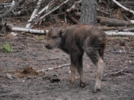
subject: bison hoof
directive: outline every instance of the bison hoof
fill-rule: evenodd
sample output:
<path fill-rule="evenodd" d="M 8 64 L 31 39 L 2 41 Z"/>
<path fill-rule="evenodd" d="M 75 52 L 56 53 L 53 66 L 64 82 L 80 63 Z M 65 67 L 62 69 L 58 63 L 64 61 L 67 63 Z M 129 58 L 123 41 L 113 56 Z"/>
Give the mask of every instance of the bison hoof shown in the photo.
<path fill-rule="evenodd" d="M 87 85 L 86 84 L 82 82 L 80 82 L 80 87 L 83 88 Z"/>
<path fill-rule="evenodd" d="M 102 90 L 100 89 L 94 89 L 93 92 L 94 93 L 100 92 Z"/>
<path fill-rule="evenodd" d="M 74 87 L 74 81 L 70 81 L 70 87 Z"/>

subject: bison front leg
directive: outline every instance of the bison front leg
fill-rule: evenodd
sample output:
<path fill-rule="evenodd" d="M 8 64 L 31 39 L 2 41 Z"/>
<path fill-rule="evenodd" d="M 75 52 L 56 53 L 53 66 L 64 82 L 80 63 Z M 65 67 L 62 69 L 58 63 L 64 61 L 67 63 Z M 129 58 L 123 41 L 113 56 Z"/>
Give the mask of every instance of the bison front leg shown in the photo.
<path fill-rule="evenodd" d="M 73 53 L 70 55 L 71 61 L 70 69 L 71 73 L 70 82 L 73 86 L 75 78 L 75 74 L 77 66 L 77 54 Z"/>
<path fill-rule="evenodd" d="M 78 72 L 80 76 L 80 87 L 83 87 L 81 88 L 85 87 L 86 83 L 85 85 L 85 80 L 83 72 L 83 63 L 82 56 L 83 58 L 83 53 L 80 53 L 78 57 L 77 68 Z"/>
<path fill-rule="evenodd" d="M 73 86 L 74 83 L 75 77 L 76 68 L 76 65 L 71 62 L 70 68 L 71 72 L 70 82 Z"/>
<path fill-rule="evenodd" d="M 76 68 L 80 76 L 80 87 L 85 87 L 85 81 L 83 73 L 83 69 L 82 60 L 83 52 L 78 51 L 73 53 L 72 52 L 71 59 L 71 64 L 70 68 L 71 72 L 71 83 L 74 83 L 75 78 L 75 74 L 76 70 Z"/>
<path fill-rule="evenodd" d="M 102 59 L 102 57 L 101 59 L 99 56 L 98 61 L 96 65 L 97 66 L 96 79 L 96 84 L 95 82 L 94 92 L 98 92 L 96 91 L 100 90 L 101 86 L 102 72 L 103 74 L 104 65 L 105 65 Z"/>

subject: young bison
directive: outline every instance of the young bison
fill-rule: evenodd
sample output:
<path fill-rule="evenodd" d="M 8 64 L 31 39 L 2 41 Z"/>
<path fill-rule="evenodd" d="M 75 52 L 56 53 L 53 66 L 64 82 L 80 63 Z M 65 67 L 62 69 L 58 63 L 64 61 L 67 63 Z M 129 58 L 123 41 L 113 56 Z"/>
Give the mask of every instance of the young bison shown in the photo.
<path fill-rule="evenodd" d="M 95 87 L 94 88 L 94 92 L 97 92 L 101 87 L 101 79 L 103 71 L 105 65 L 103 61 L 103 57 L 104 51 L 106 44 L 106 37 L 105 33 L 101 30 L 100 30 L 93 26 L 87 25 L 75 25 L 71 26 L 63 28 L 53 28 L 48 32 L 47 37 L 47 41 L 46 48 L 48 49 L 52 49 L 56 47 L 60 48 L 61 49 L 70 55 L 71 63 L 70 67 L 71 73 L 71 79 L 70 77 L 71 83 L 73 83 L 75 79 L 75 76 L 76 68 L 80 76 L 80 85 L 81 87 L 85 87 L 85 80 L 83 74 L 83 63 L 82 58 L 85 50 L 86 53 L 89 57 L 93 63 L 97 68 L 96 79 Z"/>

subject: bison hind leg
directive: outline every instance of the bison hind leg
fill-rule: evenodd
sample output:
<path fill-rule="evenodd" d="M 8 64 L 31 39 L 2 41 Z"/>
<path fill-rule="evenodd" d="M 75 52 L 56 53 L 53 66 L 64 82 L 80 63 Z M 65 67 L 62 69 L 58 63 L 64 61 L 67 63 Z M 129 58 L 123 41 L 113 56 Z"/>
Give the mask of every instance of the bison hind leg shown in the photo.
<path fill-rule="evenodd" d="M 97 68 L 96 75 L 96 80 L 94 90 L 93 92 L 96 92 L 100 90 L 101 86 L 101 82 L 103 70 L 105 65 L 101 56 L 99 53 L 100 52 L 96 49 L 91 49 L 87 51 L 85 51 L 93 63 L 96 67 Z"/>

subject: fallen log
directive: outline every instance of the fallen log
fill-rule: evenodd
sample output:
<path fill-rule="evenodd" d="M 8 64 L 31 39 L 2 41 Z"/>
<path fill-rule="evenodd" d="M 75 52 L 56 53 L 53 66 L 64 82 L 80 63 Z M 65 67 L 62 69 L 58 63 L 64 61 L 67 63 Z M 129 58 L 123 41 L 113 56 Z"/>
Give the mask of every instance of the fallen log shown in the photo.
<path fill-rule="evenodd" d="M 18 27 L 12 27 L 11 30 L 13 31 L 17 31 L 21 32 L 19 31 L 26 32 L 27 32 L 40 35 L 46 35 L 46 32 L 47 34 L 49 30 L 42 30 L 30 29 Z M 104 32 L 108 35 L 116 35 L 129 36 L 134 36 L 134 32 L 126 32 L 112 31 L 106 31 Z"/>
<path fill-rule="evenodd" d="M 111 31 L 116 30 L 118 30 L 120 32 L 134 32 L 134 28 L 130 28 L 122 27 L 112 27 L 102 26 L 98 26 L 98 28 L 104 31 L 108 31 L 113 30 Z"/>
<path fill-rule="evenodd" d="M 125 20 L 112 19 L 104 17 L 98 16 L 97 15 L 97 19 L 100 23 L 100 25 L 114 26 L 123 26 L 134 25 L 134 20 L 124 21 Z"/>
<path fill-rule="evenodd" d="M 131 24 L 127 21 L 115 19 L 105 18 L 104 20 L 104 18 L 100 20 L 100 25 L 113 26 L 127 26 Z"/>
<path fill-rule="evenodd" d="M 134 36 L 134 32 L 125 32 L 113 31 L 106 31 L 104 32 L 108 35 L 115 35 L 128 36 Z"/>
<path fill-rule="evenodd" d="M 7 33 L 7 31 L 11 31 L 22 32 L 26 32 L 40 35 L 45 35 L 50 31 L 46 29 L 47 30 L 45 30 L 31 29 L 22 27 L 18 27 L 14 26 L 11 24 L 3 23 L 5 24 L 0 24 L 0 33 Z M 13 33 L 13 35 L 17 35 L 15 34 Z M 12 34 L 12 33 L 11 32 L 11 34 Z"/>
<path fill-rule="evenodd" d="M 9 29 L 13 30 L 12 31 L 25 32 L 36 34 L 41 35 L 47 35 L 45 34 L 49 31 L 48 30 L 44 30 L 46 31 L 42 30 L 30 29 L 19 27 L 13 27 Z"/>
<path fill-rule="evenodd" d="M 98 26 L 98 28 L 104 31 L 115 30 L 122 30 L 123 28 L 116 27 L 112 27 L 102 26 Z"/>
<path fill-rule="evenodd" d="M 33 29 L 29 29 L 20 27 L 16 27 L 8 24 L 9 25 L 5 24 L 4 27 L 5 28 L 7 28 L 9 32 L 10 31 L 24 32 L 26 32 L 40 35 L 45 35 L 50 31 L 46 29 L 47 30 L 41 30 Z M 133 31 L 134 29 L 134 28 L 122 29 L 124 28 L 120 29 L 122 28 L 118 28 L 118 30 L 113 30 L 115 31 L 111 30 L 113 31 L 104 31 L 105 30 L 106 30 L 110 27 L 99 27 L 99 29 L 102 29 L 107 35 L 117 35 L 130 36 L 134 36 L 134 32 L 128 32 L 128 30 L 129 30 Z M 113 29 L 117 29 L 114 27 L 110 28 Z M 120 32 L 120 31 L 124 31 L 125 32 Z"/>
<path fill-rule="evenodd" d="M 121 31 L 126 32 L 134 32 L 134 28 L 128 28 L 124 29 L 121 29 Z"/>
<path fill-rule="evenodd" d="M 113 26 L 124 26 L 133 25 L 134 24 L 134 20 L 124 21 L 125 20 L 112 19 L 104 17 L 98 16 L 97 15 L 97 19 L 100 24 L 100 25 Z M 81 12 L 80 14 L 80 12 L 76 12 L 75 14 L 74 12 L 75 16 L 80 17 Z M 75 18 L 74 17 L 74 19 L 75 19 Z M 72 19 L 72 21 L 73 21 L 73 20 Z"/>

